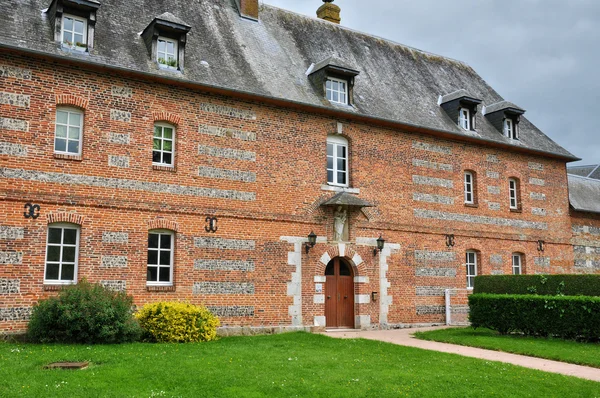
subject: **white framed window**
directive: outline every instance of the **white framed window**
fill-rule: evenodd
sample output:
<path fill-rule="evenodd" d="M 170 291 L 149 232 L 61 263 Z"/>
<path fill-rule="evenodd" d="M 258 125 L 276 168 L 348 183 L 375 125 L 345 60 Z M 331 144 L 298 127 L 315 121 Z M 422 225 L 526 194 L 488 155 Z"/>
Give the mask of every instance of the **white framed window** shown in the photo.
<path fill-rule="evenodd" d="M 513 253 L 512 256 L 512 269 L 513 275 L 521 275 L 522 273 L 522 255 L 518 253 Z"/>
<path fill-rule="evenodd" d="M 163 123 L 156 123 L 154 127 L 153 144 L 153 155 L 152 159 L 154 165 L 163 166 L 168 166 L 172 167 L 174 165 L 175 147 L 175 128 L 171 125 Z"/>
<path fill-rule="evenodd" d="M 83 18 L 74 16 L 73 15 L 63 14 L 62 18 L 61 37 L 61 44 L 66 47 L 84 50 L 87 49 L 87 20 Z"/>
<path fill-rule="evenodd" d="M 149 231 L 148 238 L 147 276 L 147 285 L 152 286 L 173 286 L 173 274 L 174 244 L 175 236 L 174 231 L 164 230 Z"/>
<path fill-rule="evenodd" d="M 472 172 L 465 172 L 464 175 L 464 203 L 469 204 L 473 204 L 475 203 L 474 196 L 474 176 Z"/>
<path fill-rule="evenodd" d="M 77 109 L 71 108 L 58 108 L 56 112 L 55 138 L 54 143 L 54 152 L 58 154 L 81 155 L 83 119 L 83 112 Z"/>
<path fill-rule="evenodd" d="M 505 118 L 507 119 L 504 119 L 504 135 L 512 139 L 518 139 L 516 128 L 516 126 L 513 120 L 509 118 Z"/>
<path fill-rule="evenodd" d="M 477 275 L 477 252 L 473 251 L 466 251 L 466 268 L 467 288 L 472 289 L 474 286 L 474 280 Z"/>
<path fill-rule="evenodd" d="M 470 110 L 466 108 L 460 108 L 459 111 L 459 126 L 463 128 L 465 130 L 471 130 L 471 123 Z"/>
<path fill-rule="evenodd" d="M 347 81 L 339 79 L 333 78 L 327 78 L 326 83 L 326 97 L 330 102 L 348 105 L 348 86 Z"/>
<path fill-rule="evenodd" d="M 515 210 L 519 208 L 519 191 L 518 182 L 515 178 L 510 178 L 509 181 L 509 203 L 510 209 L 511 209 Z"/>
<path fill-rule="evenodd" d="M 329 136 L 327 139 L 327 184 L 346 187 L 349 185 L 348 160 L 348 142 L 345 138 L 337 136 Z"/>
<path fill-rule="evenodd" d="M 157 42 L 157 61 L 161 67 L 177 69 L 178 65 L 178 46 L 177 41 L 163 37 L 158 37 Z"/>
<path fill-rule="evenodd" d="M 47 232 L 46 257 L 45 265 L 44 280 L 44 284 L 74 284 L 77 280 L 77 272 L 79 248 L 79 242 L 80 228 L 72 224 L 49 224 Z"/>

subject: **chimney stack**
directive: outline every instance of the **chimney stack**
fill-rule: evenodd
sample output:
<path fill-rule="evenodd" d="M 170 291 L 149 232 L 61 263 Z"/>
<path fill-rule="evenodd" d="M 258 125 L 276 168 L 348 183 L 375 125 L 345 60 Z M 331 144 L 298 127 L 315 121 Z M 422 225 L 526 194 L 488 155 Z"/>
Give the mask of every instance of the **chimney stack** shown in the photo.
<path fill-rule="evenodd" d="M 323 0 L 324 4 L 317 10 L 317 17 L 336 24 L 340 24 L 341 20 L 340 15 L 341 9 L 336 5 L 331 3 L 335 0 Z"/>
<path fill-rule="evenodd" d="M 241 17 L 253 20 L 258 21 L 259 17 L 259 7 L 258 0 L 236 0 L 239 12 Z"/>

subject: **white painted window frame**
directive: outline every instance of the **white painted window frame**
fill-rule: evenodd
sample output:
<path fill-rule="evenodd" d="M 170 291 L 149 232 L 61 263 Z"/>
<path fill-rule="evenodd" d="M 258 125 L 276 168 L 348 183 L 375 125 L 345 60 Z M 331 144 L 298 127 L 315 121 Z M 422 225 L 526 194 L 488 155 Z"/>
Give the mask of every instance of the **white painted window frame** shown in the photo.
<path fill-rule="evenodd" d="M 464 203 L 467 204 L 473 204 L 475 203 L 474 196 L 474 175 L 471 171 L 466 171 L 464 174 Z M 470 195 L 470 200 L 469 198 Z"/>
<path fill-rule="evenodd" d="M 157 230 L 152 230 L 148 231 L 148 239 L 152 233 L 161 236 L 166 235 L 171 236 L 171 247 L 168 249 L 160 249 L 160 237 L 159 237 L 159 241 L 158 248 L 150 248 L 148 243 L 147 246 L 147 255 L 150 250 L 154 250 L 158 251 L 157 256 L 157 260 L 158 264 L 148 264 L 148 261 L 146 261 L 147 265 L 146 270 L 146 286 L 173 286 L 174 261 L 175 241 L 176 236 L 175 232 L 170 230 L 159 229 Z M 148 267 L 153 266 L 157 267 L 157 279 L 160 279 L 160 268 L 167 268 L 163 265 L 160 265 L 160 253 L 166 251 L 170 251 L 169 282 L 153 281 L 148 281 Z"/>
<path fill-rule="evenodd" d="M 81 229 L 79 225 L 68 223 L 55 223 L 47 225 L 46 232 L 47 237 L 46 242 L 46 248 L 44 262 L 44 285 L 69 285 L 76 284 L 78 279 L 78 264 L 80 240 L 80 235 Z M 62 261 L 63 247 L 75 247 L 74 271 L 72 280 L 64 280 L 60 279 L 64 262 Z M 46 278 L 48 262 L 48 250 L 50 246 L 55 246 L 60 247 L 59 272 L 59 279 L 48 279 Z M 76 241 L 75 245 L 68 244 L 64 244 L 64 229 L 76 230 Z M 50 232 L 49 234 L 51 228 L 61 229 L 61 243 L 59 244 L 49 242 Z M 53 264 L 57 262 L 49 262 Z"/>
<path fill-rule="evenodd" d="M 518 253 L 513 253 L 512 256 L 512 271 L 513 275 L 522 275 L 522 258 L 523 258 L 522 254 Z"/>
<path fill-rule="evenodd" d="M 478 271 L 478 252 L 471 250 L 466 251 L 465 260 L 466 273 L 467 283 L 467 289 L 473 289 L 474 285 L 474 279 L 477 275 Z M 474 274 L 470 274 L 470 270 L 472 264 L 474 269 Z M 472 256 L 472 260 L 468 257 Z"/>
<path fill-rule="evenodd" d="M 156 62 L 158 63 L 159 67 L 164 68 L 177 70 L 179 68 L 178 49 L 178 43 L 176 40 L 161 36 L 159 36 L 156 43 L 157 47 L 157 57 Z M 172 43 L 174 46 L 174 52 L 172 55 L 176 62 L 177 63 L 175 67 L 160 63 L 159 60 L 161 58 L 158 48 L 161 41 Z M 168 61 L 170 53 L 166 52 L 166 48 L 165 46 L 164 59 Z"/>
<path fill-rule="evenodd" d="M 332 171 L 333 175 L 333 181 L 329 181 L 329 179 L 327 176 L 327 181 L 328 185 L 336 186 L 341 187 L 348 187 L 349 185 L 350 172 L 349 169 L 349 148 L 348 141 L 344 137 L 336 136 L 327 136 L 327 147 L 332 146 L 333 148 L 333 156 L 329 156 L 327 153 L 327 159 L 332 158 L 333 160 L 333 168 L 331 169 L 327 166 L 327 172 Z M 338 160 L 340 159 L 338 156 L 338 147 L 344 147 L 346 156 L 345 161 L 345 172 L 346 182 L 341 184 L 338 180 L 338 173 L 343 171 L 338 171 Z"/>
<path fill-rule="evenodd" d="M 458 122 L 460 127 L 467 131 L 471 130 L 471 113 L 470 109 L 461 107 L 459 110 L 459 118 Z M 465 114 L 466 112 L 466 116 L 465 118 Z"/>
<path fill-rule="evenodd" d="M 509 118 L 505 118 L 504 121 L 504 132 L 507 137 L 511 139 L 518 139 L 517 131 L 516 129 L 516 125 L 513 120 Z"/>
<path fill-rule="evenodd" d="M 153 146 L 152 153 L 152 157 L 154 157 L 154 152 L 161 152 L 161 159 L 163 158 L 162 153 L 171 153 L 171 163 L 157 162 L 153 161 L 153 165 L 157 166 L 168 167 L 174 167 L 175 163 L 176 137 L 177 132 L 175 126 L 168 123 L 160 122 L 155 122 L 152 137 L 152 142 Z M 172 139 L 164 138 L 164 128 L 169 128 L 173 130 Z M 164 141 L 172 141 L 172 149 L 170 152 L 162 149 L 164 146 Z M 155 150 L 153 144 L 155 139 L 161 140 L 161 150 Z M 161 137 L 154 136 L 154 134 L 156 127 L 161 127 Z"/>
<path fill-rule="evenodd" d="M 326 99 L 331 102 L 337 104 L 348 105 L 348 82 L 347 80 L 330 77 L 326 78 Z M 339 84 L 343 84 L 344 90 L 334 90 L 333 87 L 328 87 L 327 82 L 335 82 Z M 338 95 L 338 101 L 333 100 L 333 94 L 335 91 Z M 344 100 L 340 100 L 340 99 L 343 94 Z"/>
<path fill-rule="evenodd" d="M 83 42 L 80 43 L 87 45 L 88 25 L 87 27 L 88 22 L 87 19 L 69 14 L 63 14 L 61 20 L 61 45 L 65 47 L 72 48 L 76 48 L 75 41 L 70 46 L 65 43 L 64 40 L 65 26 L 64 28 L 65 19 L 69 18 L 74 21 L 78 21 L 83 22 Z M 73 30 L 69 32 L 75 35 L 74 27 L 73 23 Z"/>
<path fill-rule="evenodd" d="M 68 107 L 56 107 L 55 122 L 54 147 L 54 153 L 59 154 L 75 156 L 81 156 L 82 152 L 83 140 L 84 112 L 80 109 Z M 79 128 L 79 136 L 78 140 L 72 139 L 69 138 L 69 130 L 71 127 L 75 127 Z M 65 151 L 60 151 L 56 149 L 56 142 L 57 138 L 66 140 L 66 144 Z M 73 141 L 79 141 L 78 149 L 77 153 L 68 151 L 69 143 L 69 142 Z M 67 112 L 67 124 L 59 123 L 58 120 L 58 112 Z M 66 137 L 57 137 L 57 130 L 59 125 L 66 127 L 67 135 Z M 71 114 L 79 114 L 80 118 L 80 125 L 70 124 Z"/>
<path fill-rule="evenodd" d="M 518 199 L 519 194 L 518 191 L 518 183 L 516 179 L 514 178 L 510 178 L 509 181 L 509 205 L 510 209 L 514 210 L 518 210 L 519 206 Z"/>

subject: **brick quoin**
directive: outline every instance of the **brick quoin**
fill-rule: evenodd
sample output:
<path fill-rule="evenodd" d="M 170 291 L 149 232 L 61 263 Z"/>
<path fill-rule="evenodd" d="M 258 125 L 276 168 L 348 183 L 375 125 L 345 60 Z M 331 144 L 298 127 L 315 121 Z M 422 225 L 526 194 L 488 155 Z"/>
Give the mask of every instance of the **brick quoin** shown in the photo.
<path fill-rule="evenodd" d="M 511 274 L 511 253 L 524 253 L 523 273 L 599 273 L 593 247 L 600 247 L 600 217 L 570 213 L 564 160 L 425 134 L 283 106 L 122 75 L 102 73 L 90 69 L 3 51 L 0 55 L 0 64 L 31 71 L 31 78 L 0 77 L 1 90 L 31 97 L 29 108 L 0 104 L 0 117 L 28 121 L 28 131 L 0 129 L 0 142 L 11 144 L 10 154 L 0 153 L 0 279 L 11 287 L 0 291 L 0 331 L 7 333 L 24 332 L 31 307 L 39 300 L 55 295 L 60 286 L 43 285 L 48 225 L 66 222 L 80 226 L 78 278 L 123 287 L 138 306 L 161 300 L 178 300 L 207 305 L 221 316 L 224 327 L 311 327 L 324 315 L 324 304 L 316 302 L 326 265 L 320 258 L 338 256 L 340 247 L 333 239 L 334 209 L 320 205 L 337 193 L 326 187 L 326 140 L 341 124 L 349 145 L 350 187 L 360 189 L 359 197 L 376 207 L 348 209 L 349 240 L 345 244 L 345 259 L 362 258 L 355 270 L 355 296 L 366 297 L 379 292 L 379 299 L 355 304 L 356 327 L 397 327 L 409 324 L 444 322 L 442 289 L 466 287 L 465 251 L 478 251 L 478 274 Z M 175 236 L 173 287 L 150 287 L 146 285 L 148 230 L 174 230 Z M 84 109 L 83 149 L 80 157 L 53 155 L 56 107 L 67 105 Z M 175 168 L 152 166 L 153 126 L 159 120 L 176 126 Z M 476 205 L 463 205 L 463 171 L 476 172 Z M 521 210 L 516 212 L 509 210 L 508 178 L 520 179 Z M 24 217 L 25 203 L 39 204 L 39 218 Z M 384 236 L 388 251 L 373 254 L 375 238 Z M 317 244 L 306 253 L 304 245 L 311 230 L 318 234 Z M 446 234 L 454 234 L 455 246 L 446 246 Z M 131 89 L 131 95 L 121 96 L 115 86 Z M 545 241 L 544 252 L 538 251 L 538 240 Z M 211 231 L 210 218 L 216 218 L 216 231 Z"/>

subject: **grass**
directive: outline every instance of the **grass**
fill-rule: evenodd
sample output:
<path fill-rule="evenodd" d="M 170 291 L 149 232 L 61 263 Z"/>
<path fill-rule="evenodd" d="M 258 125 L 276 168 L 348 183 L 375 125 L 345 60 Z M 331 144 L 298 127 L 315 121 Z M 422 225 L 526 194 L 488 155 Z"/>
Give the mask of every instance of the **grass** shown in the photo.
<path fill-rule="evenodd" d="M 415 337 L 421 339 L 456 344 L 525 355 L 600 368 L 600 343 L 587 343 L 549 338 L 530 337 L 511 335 L 501 335 L 497 332 L 489 329 L 481 328 L 475 329 L 469 328 L 453 328 L 415 333 Z"/>
<path fill-rule="evenodd" d="M 359 339 L 334 339 L 320 335 L 295 333 L 270 336 L 232 337 L 209 343 L 193 344 L 144 344 L 140 343 L 109 346 L 41 345 L 0 343 L 0 396 L 5 397 L 235 397 L 465 397 L 499 396 L 540 397 L 600 397 L 600 383 L 492 362 Z M 85 370 L 42 370 L 43 365 L 57 361 L 78 361 L 91 360 L 91 366 Z"/>

